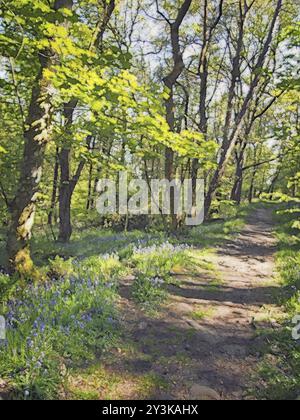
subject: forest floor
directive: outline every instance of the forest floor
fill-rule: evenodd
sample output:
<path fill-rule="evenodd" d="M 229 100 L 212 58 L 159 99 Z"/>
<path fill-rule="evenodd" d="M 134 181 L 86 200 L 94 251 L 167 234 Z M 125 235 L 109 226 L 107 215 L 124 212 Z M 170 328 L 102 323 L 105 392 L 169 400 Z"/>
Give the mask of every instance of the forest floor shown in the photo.
<path fill-rule="evenodd" d="M 149 313 L 142 310 L 135 302 L 132 296 L 132 284 L 134 279 L 130 276 L 122 281 L 119 290 L 120 295 L 119 304 L 121 315 L 122 336 L 119 345 L 107 354 L 98 365 L 76 371 L 69 379 L 64 398 L 70 397 L 112 399 L 214 399 L 235 400 L 256 398 L 253 389 L 260 386 L 253 377 L 261 360 L 260 348 L 262 339 L 258 333 L 260 329 L 275 329 L 280 327 L 276 322 L 280 310 L 276 304 L 279 287 L 274 276 L 274 257 L 276 250 L 276 241 L 272 233 L 273 229 L 272 209 L 259 207 L 252 211 L 240 233 L 205 255 L 205 263 L 198 271 L 177 270 L 173 273 L 174 281 L 168 287 L 169 297 L 167 303 L 157 312 Z"/>

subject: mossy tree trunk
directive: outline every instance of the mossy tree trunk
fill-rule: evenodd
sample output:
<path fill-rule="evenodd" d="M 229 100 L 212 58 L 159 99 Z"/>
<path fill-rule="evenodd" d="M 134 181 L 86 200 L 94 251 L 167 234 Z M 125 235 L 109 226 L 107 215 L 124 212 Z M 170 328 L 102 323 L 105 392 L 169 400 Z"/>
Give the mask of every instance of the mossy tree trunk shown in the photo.
<path fill-rule="evenodd" d="M 50 66 L 52 62 L 51 58 L 41 58 L 41 68 L 34 87 L 27 122 L 28 129 L 24 134 L 24 151 L 17 192 L 16 196 L 10 206 L 11 214 L 11 221 L 7 238 L 7 245 L 8 263 L 11 270 L 28 271 L 32 270 L 32 262 L 30 257 L 29 242 L 34 222 L 36 203 L 39 185 L 41 179 L 43 162 L 46 144 L 49 142 L 51 134 L 51 111 L 50 98 L 48 93 L 49 89 L 49 83 L 43 76 L 44 69 Z"/>
<path fill-rule="evenodd" d="M 52 115 L 51 96 L 51 82 L 45 75 L 45 70 L 51 68 L 57 60 L 56 55 L 50 48 L 39 53 L 40 68 L 33 87 L 24 134 L 24 147 L 22 164 L 19 177 L 16 195 L 10 204 L 10 223 L 7 236 L 6 248 L 7 252 L 7 263 L 8 269 L 12 272 L 17 271 L 24 275 L 31 272 L 33 268 L 33 263 L 31 259 L 29 243 L 32 233 L 36 209 L 36 203 L 38 195 L 46 146 L 51 138 L 51 119 Z M 62 7 L 72 9 L 73 5 L 73 0 L 57 0 L 54 5 L 54 9 L 57 10 Z"/>

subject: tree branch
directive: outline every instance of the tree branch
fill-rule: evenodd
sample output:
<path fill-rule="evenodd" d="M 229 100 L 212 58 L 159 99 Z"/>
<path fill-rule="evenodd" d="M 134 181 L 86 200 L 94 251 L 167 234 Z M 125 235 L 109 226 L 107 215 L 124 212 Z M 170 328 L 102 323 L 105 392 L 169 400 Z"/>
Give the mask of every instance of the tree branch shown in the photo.
<path fill-rule="evenodd" d="M 273 105 L 277 100 L 278 99 L 285 93 L 285 90 L 284 90 L 280 92 L 280 94 L 272 98 L 272 99 L 269 103 L 260 113 L 255 115 L 254 117 L 254 121 L 255 121 L 263 116 Z"/>
<path fill-rule="evenodd" d="M 104 4 L 104 16 L 102 22 L 101 22 L 98 34 L 97 33 L 96 43 L 95 43 L 98 48 L 101 47 L 103 41 L 103 37 L 108 24 L 115 9 L 116 3 L 115 5 L 115 0 L 110 0 L 107 6 L 105 1 Z"/>
<path fill-rule="evenodd" d="M 0 181 L 0 191 L 3 199 L 8 209 L 12 208 L 11 207 L 11 205 L 10 200 L 9 200 L 2 183 L 2 181 Z"/>
<path fill-rule="evenodd" d="M 218 25 L 223 15 L 223 12 L 224 0 L 220 0 L 219 7 L 219 13 L 213 24 L 210 29 L 209 38 L 209 42 L 211 39 L 212 35 L 214 31 Z"/>
<path fill-rule="evenodd" d="M 71 188 L 74 190 L 80 178 L 82 172 L 86 163 L 86 160 L 82 159 L 81 160 L 79 163 L 75 173 L 71 181 Z M 92 136 L 90 135 L 88 135 L 86 139 L 86 145 L 89 152 L 91 150 L 91 146 Z"/>
<path fill-rule="evenodd" d="M 158 0 L 156 0 L 156 6 L 157 12 L 171 27 L 172 23 L 168 17 L 161 11 L 158 4 Z"/>
<path fill-rule="evenodd" d="M 185 0 L 181 7 L 180 8 L 177 16 L 175 21 L 173 25 L 174 25 L 178 30 L 181 25 L 191 5 L 192 0 Z"/>
<path fill-rule="evenodd" d="M 18 82 L 16 77 L 14 60 L 13 59 L 11 56 L 9 60 L 10 64 L 11 72 L 13 84 L 17 100 L 21 117 L 22 119 L 22 126 L 24 133 L 25 131 L 25 124 L 26 118 L 25 120 L 25 115 L 22 104 L 21 97 L 19 91 Z"/>
<path fill-rule="evenodd" d="M 255 164 L 249 165 L 243 168 L 242 170 L 245 171 L 252 168 L 256 168 L 265 164 L 273 162 L 283 157 L 285 155 L 281 154 L 271 159 L 266 160 Z"/>

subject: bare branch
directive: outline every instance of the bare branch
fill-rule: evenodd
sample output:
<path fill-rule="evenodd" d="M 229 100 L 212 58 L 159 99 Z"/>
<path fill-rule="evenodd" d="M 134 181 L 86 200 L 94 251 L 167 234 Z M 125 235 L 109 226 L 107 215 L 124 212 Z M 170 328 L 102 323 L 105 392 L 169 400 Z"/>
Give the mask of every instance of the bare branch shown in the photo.
<path fill-rule="evenodd" d="M 254 121 L 262 117 L 273 105 L 285 92 L 285 90 L 282 90 L 277 96 L 273 97 L 269 103 L 260 113 L 255 115 L 254 117 Z"/>
<path fill-rule="evenodd" d="M 247 166 L 243 168 L 243 171 L 245 171 L 252 168 L 256 168 L 260 166 L 264 165 L 268 163 L 271 163 L 277 160 L 282 158 L 285 155 L 281 154 L 280 154 L 275 157 L 261 162 L 250 165 Z"/>
<path fill-rule="evenodd" d="M 212 36 L 214 31 L 220 22 L 221 19 L 223 15 L 223 12 L 224 0 L 220 0 L 219 7 L 219 13 L 214 22 L 212 26 L 211 27 L 210 31 L 209 40 L 210 40 Z"/>
<path fill-rule="evenodd" d="M 161 11 L 158 4 L 158 0 L 156 0 L 156 6 L 157 12 L 171 27 L 172 23 L 171 20 Z"/>

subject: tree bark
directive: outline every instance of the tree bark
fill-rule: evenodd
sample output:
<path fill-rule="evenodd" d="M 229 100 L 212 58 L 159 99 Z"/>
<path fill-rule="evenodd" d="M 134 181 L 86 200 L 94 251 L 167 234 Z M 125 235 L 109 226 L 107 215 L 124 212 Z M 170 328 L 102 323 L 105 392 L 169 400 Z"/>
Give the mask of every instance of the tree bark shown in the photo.
<path fill-rule="evenodd" d="M 86 210 L 89 211 L 92 207 L 93 196 L 92 191 L 92 185 L 93 167 L 93 163 L 90 163 L 89 169 L 88 186 L 88 193 L 87 197 Z"/>
<path fill-rule="evenodd" d="M 242 196 L 243 178 L 243 171 L 244 155 L 245 147 L 244 147 L 238 152 L 236 152 L 236 167 L 235 180 L 231 193 L 231 200 L 236 202 L 239 206 L 241 203 Z"/>
<path fill-rule="evenodd" d="M 88 211 L 92 209 L 93 205 L 93 177 L 94 165 L 92 161 L 89 166 L 88 177 L 88 192 L 87 197 L 86 210 Z M 94 151 L 96 144 L 96 138 L 95 136 L 92 140 L 90 146 L 92 151 L 93 149 Z"/>
<path fill-rule="evenodd" d="M 255 187 L 256 173 L 257 175 L 258 166 L 254 165 L 253 168 L 251 176 L 250 186 L 248 196 L 248 200 L 251 205 L 252 202 L 254 197 Z M 253 158 L 254 162 L 256 162 L 259 152 L 258 148 L 262 146 L 255 144 L 254 145 L 254 151 Z"/>
<path fill-rule="evenodd" d="M 52 192 L 51 199 L 50 210 L 48 214 L 48 226 L 52 227 L 53 223 L 53 215 L 55 210 L 57 195 L 58 184 L 59 170 L 59 149 L 57 148 L 56 150 L 55 163 L 53 175 L 53 179 Z"/>
<path fill-rule="evenodd" d="M 71 211 L 71 204 L 73 193 L 78 182 L 85 165 L 85 160 L 81 160 L 73 177 L 70 176 L 70 167 L 71 149 L 66 149 L 66 148 L 61 151 L 60 158 L 60 166 L 61 170 L 60 181 L 59 204 L 59 230 L 58 241 L 64 243 L 69 242 L 72 234 Z M 91 136 L 88 136 L 86 141 L 87 143 L 87 147 L 90 148 L 91 140 Z"/>
<path fill-rule="evenodd" d="M 248 200 L 250 204 L 252 203 L 254 196 L 255 186 L 255 182 L 257 171 L 257 170 L 255 167 L 254 169 L 251 176 L 250 188 L 249 189 Z"/>
<path fill-rule="evenodd" d="M 59 218 L 60 220 L 58 241 L 65 243 L 69 242 L 72 234 L 71 213 L 71 209 L 72 189 L 69 184 L 64 187 L 61 186 L 60 190 L 59 203 Z"/>
<path fill-rule="evenodd" d="M 24 133 L 24 146 L 23 157 L 18 184 L 17 193 L 10 206 L 11 222 L 8 230 L 6 247 L 7 253 L 7 264 L 10 271 L 17 271 L 25 275 L 29 273 L 33 270 L 33 263 L 31 259 L 29 243 L 32 233 L 36 209 L 36 203 L 38 196 L 39 186 L 42 174 L 42 168 L 44 159 L 45 149 L 51 138 L 51 122 L 52 110 L 51 83 L 45 76 L 44 70 L 52 68 L 57 59 L 56 54 L 50 49 L 39 53 L 40 69 L 33 86 L 26 125 L 28 127 Z M 73 0 L 56 0 L 54 7 L 55 10 L 63 7 L 71 10 L 73 6 Z"/>

